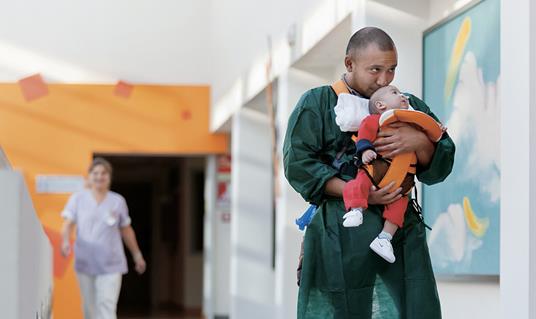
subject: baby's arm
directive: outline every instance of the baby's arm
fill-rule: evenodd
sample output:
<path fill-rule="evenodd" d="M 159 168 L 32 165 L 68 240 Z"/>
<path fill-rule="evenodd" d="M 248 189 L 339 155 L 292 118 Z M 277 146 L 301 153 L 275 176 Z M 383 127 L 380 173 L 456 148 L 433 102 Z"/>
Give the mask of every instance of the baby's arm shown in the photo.
<path fill-rule="evenodd" d="M 365 118 L 362 122 L 358 135 L 356 146 L 357 150 L 357 155 L 361 156 L 361 160 L 364 164 L 368 164 L 377 157 L 374 147 L 372 143 L 376 138 L 379 127 L 379 115 L 370 115 Z"/>

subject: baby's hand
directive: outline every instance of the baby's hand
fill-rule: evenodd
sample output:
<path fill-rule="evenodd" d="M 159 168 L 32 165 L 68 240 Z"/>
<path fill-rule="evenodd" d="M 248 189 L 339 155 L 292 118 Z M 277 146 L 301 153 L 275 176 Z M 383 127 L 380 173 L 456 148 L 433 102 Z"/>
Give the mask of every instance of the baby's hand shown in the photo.
<path fill-rule="evenodd" d="M 374 151 L 369 149 L 369 150 L 364 151 L 362 154 L 362 162 L 365 164 L 369 164 L 372 160 L 376 159 L 377 155 Z"/>

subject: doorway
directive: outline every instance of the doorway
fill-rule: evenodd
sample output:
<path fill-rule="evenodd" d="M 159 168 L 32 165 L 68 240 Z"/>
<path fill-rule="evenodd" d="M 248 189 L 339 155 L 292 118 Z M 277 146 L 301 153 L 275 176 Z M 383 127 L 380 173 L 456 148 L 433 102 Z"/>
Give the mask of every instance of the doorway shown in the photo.
<path fill-rule="evenodd" d="M 132 223 L 138 242 L 148 266 L 146 273 L 140 276 L 135 272 L 132 257 L 125 246 L 129 271 L 124 277 L 118 307 L 119 318 L 147 318 L 164 315 L 177 316 L 188 314 L 196 316 L 201 313 L 203 266 L 203 237 L 205 158 L 200 156 L 183 157 L 165 156 L 134 156 L 111 154 L 94 154 L 109 160 L 113 167 L 113 177 L 111 190 L 124 196 L 127 202 Z"/>

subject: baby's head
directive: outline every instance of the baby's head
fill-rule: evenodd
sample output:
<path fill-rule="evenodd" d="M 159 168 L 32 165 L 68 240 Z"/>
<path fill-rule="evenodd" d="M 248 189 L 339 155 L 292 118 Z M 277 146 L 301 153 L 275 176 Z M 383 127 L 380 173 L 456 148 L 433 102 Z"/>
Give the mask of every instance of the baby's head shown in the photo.
<path fill-rule="evenodd" d="M 369 110 L 370 114 L 381 114 L 387 110 L 396 109 L 408 109 L 409 105 L 408 98 L 399 91 L 397 87 L 390 85 L 380 88 L 374 92 L 370 98 L 369 103 Z"/>

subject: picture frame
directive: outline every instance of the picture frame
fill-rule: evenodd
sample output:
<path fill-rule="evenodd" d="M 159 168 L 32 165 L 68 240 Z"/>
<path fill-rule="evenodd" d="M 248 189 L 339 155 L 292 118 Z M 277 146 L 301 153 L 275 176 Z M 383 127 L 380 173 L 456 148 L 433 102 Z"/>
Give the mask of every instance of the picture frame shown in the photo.
<path fill-rule="evenodd" d="M 432 227 L 427 237 L 434 272 L 441 275 L 499 275 L 500 193 L 500 105 L 499 101 L 500 69 L 500 0 L 479 0 L 473 1 L 423 32 L 423 99 L 434 113 L 447 128 L 447 132 L 456 145 L 455 159 L 451 174 L 442 183 L 423 187 L 423 209 L 426 222 Z"/>

